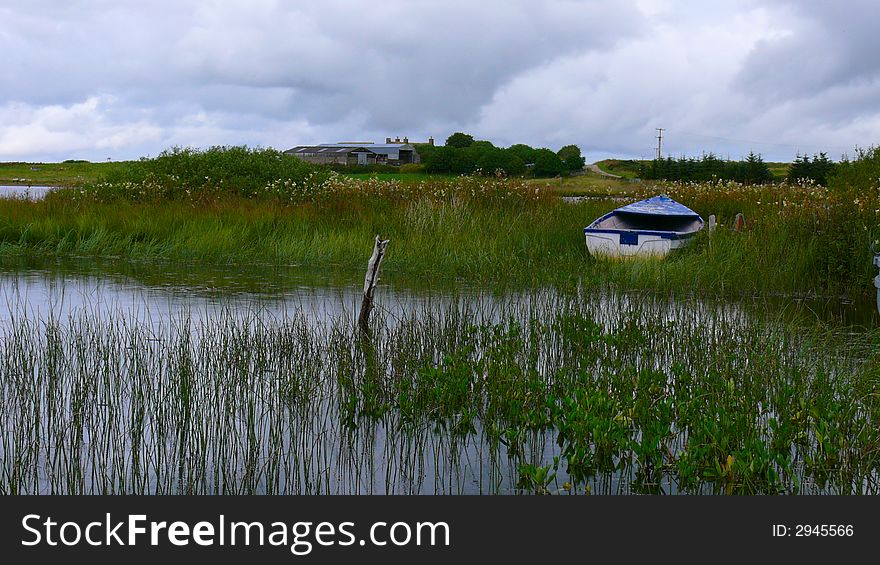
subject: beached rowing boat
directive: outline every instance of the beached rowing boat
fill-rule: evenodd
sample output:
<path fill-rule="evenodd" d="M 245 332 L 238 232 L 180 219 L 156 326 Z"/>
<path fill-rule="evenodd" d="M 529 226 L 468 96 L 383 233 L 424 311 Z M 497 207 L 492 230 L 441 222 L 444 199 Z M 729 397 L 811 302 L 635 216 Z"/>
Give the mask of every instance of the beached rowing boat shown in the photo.
<path fill-rule="evenodd" d="M 618 208 L 599 218 L 584 229 L 587 246 L 591 254 L 599 256 L 622 257 L 654 256 L 659 257 L 665 256 L 672 250 L 684 245 L 703 228 L 704 222 L 700 215 L 663 194 Z"/>

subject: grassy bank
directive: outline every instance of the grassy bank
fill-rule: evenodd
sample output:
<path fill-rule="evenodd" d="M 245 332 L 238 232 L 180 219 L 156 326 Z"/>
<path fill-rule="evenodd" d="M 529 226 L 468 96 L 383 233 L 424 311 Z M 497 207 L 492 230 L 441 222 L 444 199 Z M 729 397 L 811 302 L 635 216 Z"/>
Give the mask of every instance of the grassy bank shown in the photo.
<path fill-rule="evenodd" d="M 635 160 L 605 159 L 596 164 L 603 171 L 620 176 L 626 179 L 636 178 L 640 176 L 640 168 L 650 164 L 651 160 Z M 780 181 L 786 178 L 792 163 L 776 162 L 766 162 L 768 167 L 775 180 Z"/>
<path fill-rule="evenodd" d="M 64 186 L 80 186 L 97 181 L 107 175 L 117 170 L 127 168 L 131 163 L 123 162 L 94 163 L 86 161 L 67 161 L 60 163 L 34 163 L 12 162 L 0 163 L 0 184 L 7 185 Z"/>
<path fill-rule="evenodd" d="M 361 268 L 369 255 L 375 233 L 392 239 L 392 249 L 383 265 L 387 272 L 423 273 L 429 276 L 486 280 L 513 277 L 521 280 L 554 278 L 553 270 L 576 273 L 587 256 L 576 231 L 597 208 L 576 207 L 549 200 L 538 205 L 520 199 L 493 203 L 451 198 L 421 198 L 413 193 L 412 197 L 363 195 L 324 202 L 292 205 L 235 198 L 196 204 L 164 201 L 135 203 L 124 201 L 108 203 L 50 198 L 43 202 L 0 201 L 0 253 L 12 255 L 94 256 L 246 265 L 251 263 Z M 342 179 L 343 183 L 364 187 L 365 182 Z M 371 181 L 380 192 L 386 190 L 385 182 Z"/>
<path fill-rule="evenodd" d="M 621 203 L 594 199 L 573 204 L 526 191 L 503 196 L 510 186 L 487 181 L 467 181 L 494 194 L 491 198 L 449 197 L 432 185 L 414 185 L 395 197 L 387 194 L 389 183 L 346 180 L 339 190 L 348 197 L 294 205 L 265 201 L 229 198 L 208 202 L 155 201 L 151 202 L 72 200 L 60 194 L 41 202 L 0 201 L 0 252 L 5 256 L 84 256 L 234 265 L 264 264 L 362 268 L 376 233 L 393 240 L 385 265 L 386 273 L 417 274 L 440 279 L 461 278 L 476 282 L 550 283 L 579 280 L 592 285 L 613 285 L 621 288 L 688 291 L 728 294 L 782 293 L 804 295 L 865 295 L 873 291 L 870 246 L 879 237 L 875 209 L 863 208 L 842 196 L 836 198 L 823 189 L 777 188 L 756 189 L 735 185 L 666 187 L 673 196 L 706 216 L 715 212 L 722 224 L 715 234 L 701 233 L 691 246 L 661 261 L 618 262 L 594 259 L 587 254 L 582 233 L 584 225 Z M 737 212 L 745 213 L 748 229 L 736 233 L 729 229 Z"/>
<path fill-rule="evenodd" d="M 737 294 L 841 295 L 865 296 L 872 292 L 871 247 L 880 241 L 880 192 L 876 184 L 879 157 L 875 151 L 844 167 L 828 187 L 780 184 L 748 186 L 735 183 L 669 184 L 651 186 L 600 179 L 617 184 L 605 187 L 604 194 L 640 199 L 663 191 L 705 216 L 716 214 L 720 228 L 711 236 L 705 229 L 689 247 L 663 260 L 619 262 L 593 259 L 586 252 L 582 230 L 589 222 L 622 203 L 608 199 L 587 199 L 573 204 L 554 197 L 561 189 L 546 182 L 460 177 L 454 181 L 429 179 L 413 182 L 355 179 L 327 172 L 269 151 L 209 151 L 200 153 L 174 152 L 155 161 L 145 161 L 81 189 L 60 191 L 39 202 L 0 200 L 0 252 L 5 256 L 102 257 L 247 266 L 251 264 L 362 268 L 375 233 L 393 240 L 385 265 L 386 272 L 479 282 L 532 284 L 579 281 L 588 285 L 610 285 L 622 288 Z M 730 229 L 738 212 L 746 216 L 746 229 L 735 232 Z M 575 184 L 581 177 L 561 181 Z"/>

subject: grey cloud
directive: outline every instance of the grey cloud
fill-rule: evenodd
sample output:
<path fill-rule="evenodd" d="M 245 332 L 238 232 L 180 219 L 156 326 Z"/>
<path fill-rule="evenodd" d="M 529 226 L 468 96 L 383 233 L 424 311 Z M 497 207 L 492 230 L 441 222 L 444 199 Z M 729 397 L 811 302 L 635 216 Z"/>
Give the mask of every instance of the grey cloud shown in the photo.
<path fill-rule="evenodd" d="M 438 124 L 461 125 L 473 119 L 498 89 L 524 71 L 569 54 L 608 48 L 643 29 L 641 17 L 631 4 L 616 2 L 441 2 L 384 2 L 366 6 L 361 3 L 327 0 L 320 3 L 290 4 L 271 1 L 243 2 L 153 2 L 140 4 L 104 2 L 1 4 L 0 12 L 6 27 L 0 35 L 0 49 L 13 54 L 10 72 L 0 75 L 0 103 L 25 102 L 34 106 L 73 105 L 94 96 L 112 96 L 116 103 L 103 111 L 143 113 L 160 127 L 173 129 L 177 123 L 204 112 L 236 129 L 243 120 L 277 122 L 300 120 L 331 129 L 355 128 L 361 131 L 397 131 L 421 133 Z M 630 22 L 624 27 L 597 25 L 600 20 Z"/>
<path fill-rule="evenodd" d="M 880 58 L 872 27 L 879 18 L 874 2 L 825 3 L 746 0 L 707 8 L 705 3 L 664 1 L 442 2 L 385 1 L 371 5 L 343 0 L 297 3 L 268 0 L 221 2 L 205 0 L 131 3 L 105 0 L 0 2 L 0 45 L 7 65 L 0 77 L 0 159 L 61 156 L 67 142 L 76 156 L 135 157 L 175 144 L 210 145 L 232 143 L 279 146 L 353 138 L 381 139 L 388 135 L 442 138 L 459 129 L 504 145 L 519 142 L 555 147 L 575 142 L 591 155 L 650 156 L 655 127 L 667 127 L 670 153 L 709 150 L 737 156 L 753 148 L 775 158 L 791 158 L 796 148 L 871 144 L 880 113 Z"/>
<path fill-rule="evenodd" d="M 781 3 L 780 18 L 787 32 L 776 38 L 764 40 L 756 44 L 738 77 L 740 86 L 745 91 L 765 101 L 773 103 L 788 99 L 812 97 L 830 89 L 868 83 L 880 79 L 880 45 L 877 41 L 877 24 L 880 20 L 880 5 L 874 1 L 830 2 L 813 0 Z"/>

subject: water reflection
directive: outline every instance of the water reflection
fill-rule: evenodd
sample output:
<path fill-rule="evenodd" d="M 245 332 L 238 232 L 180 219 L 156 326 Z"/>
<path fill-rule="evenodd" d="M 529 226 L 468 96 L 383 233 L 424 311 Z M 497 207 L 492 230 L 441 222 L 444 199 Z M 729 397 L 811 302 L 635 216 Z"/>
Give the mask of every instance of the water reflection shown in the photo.
<path fill-rule="evenodd" d="M 35 186 L 25 185 L 23 186 L 12 185 L 8 186 L 0 186 L 0 198 L 14 198 L 35 200 L 39 200 L 45 197 L 55 187 L 41 186 Z"/>
<path fill-rule="evenodd" d="M 534 491 L 535 485 L 523 484 L 523 466 L 549 466 L 562 453 L 555 429 L 488 429 L 480 418 L 411 419 L 403 409 L 388 410 L 388 392 L 416 397 L 394 384 L 400 374 L 430 379 L 435 369 L 454 375 L 456 347 L 494 348 L 496 359 L 527 360 L 539 381 L 571 369 L 574 376 L 615 373 L 623 384 L 631 371 L 659 369 L 670 374 L 675 363 L 731 364 L 744 370 L 761 360 L 737 353 L 739 346 L 756 348 L 764 342 L 755 320 L 789 320 L 805 327 L 820 325 L 855 334 L 877 325 L 876 313 L 861 318 L 861 305 L 831 301 L 725 300 L 640 293 L 610 293 L 581 288 L 497 289 L 463 286 L 429 289 L 414 281 L 396 280 L 379 288 L 376 341 L 366 344 L 356 336 L 354 320 L 359 306 L 362 274 L 350 271 L 312 272 L 296 269 L 184 269 L 154 264 L 79 268 L 33 265 L 0 274 L 0 363 L 4 369 L 0 398 L 0 456 L 6 477 L 13 477 L 22 492 L 298 493 L 509 493 Z M 616 467 L 598 465 L 586 484 L 595 493 L 679 492 L 672 475 L 622 459 Z M 621 340 L 622 346 L 582 339 L 590 326 L 551 333 L 569 312 L 589 318 Z M 796 335 L 778 342 L 785 352 L 761 351 L 772 362 L 810 370 Z M 488 341 L 469 342 L 461 337 L 477 325 L 521 323 L 485 330 Z M 563 462 L 551 490 L 562 492 L 570 477 Z M 707 357 L 707 342 L 731 342 L 716 359 Z M 802 492 L 828 492 L 829 488 L 802 478 Z M 846 358 L 827 372 L 844 374 L 853 364 Z M 670 454 L 684 450 L 684 437 L 666 446 Z M 762 408 L 759 419 L 776 415 Z M 425 391 L 447 394 L 442 387 Z"/>
<path fill-rule="evenodd" d="M 157 320 L 184 315 L 201 319 L 222 308 L 264 312 L 268 316 L 281 317 L 290 312 L 307 313 L 312 320 L 329 319 L 357 311 L 360 306 L 363 273 L 359 271 L 342 269 L 312 270 L 303 268 L 253 265 L 248 267 L 184 266 L 158 263 L 52 262 L 36 259 L 6 260 L 0 273 L 0 320 L 8 320 L 13 306 L 26 309 L 31 315 L 64 317 L 81 311 L 127 313 L 140 321 L 148 316 Z M 629 308 L 632 303 L 664 305 L 674 311 L 681 305 L 704 316 L 715 313 L 731 316 L 761 316 L 855 330 L 880 327 L 880 317 L 870 296 L 855 300 L 836 297 L 811 298 L 769 297 L 729 299 L 684 294 L 675 296 L 645 292 L 610 293 L 606 291 L 579 289 L 576 283 L 567 288 L 526 289 L 500 286 L 486 287 L 434 281 L 427 287 L 419 277 L 389 276 L 379 285 L 377 305 L 391 321 L 423 309 L 444 309 L 453 304 L 469 304 L 471 310 L 485 313 L 512 304 L 526 304 L 552 296 L 584 292 L 604 297 L 610 308 Z"/>

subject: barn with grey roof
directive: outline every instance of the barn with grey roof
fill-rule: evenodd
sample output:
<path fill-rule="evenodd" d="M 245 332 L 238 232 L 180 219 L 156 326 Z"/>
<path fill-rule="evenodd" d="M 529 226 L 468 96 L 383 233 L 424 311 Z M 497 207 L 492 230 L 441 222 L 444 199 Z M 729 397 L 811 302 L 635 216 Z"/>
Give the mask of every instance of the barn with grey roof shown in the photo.
<path fill-rule="evenodd" d="M 378 164 L 399 165 L 420 163 L 420 157 L 414 145 L 406 137 L 402 140 L 386 138 L 386 143 L 379 144 L 371 142 L 345 142 L 321 144 L 312 146 L 296 146 L 283 153 L 295 156 L 309 162 L 320 164 L 364 165 Z M 433 137 L 427 142 L 433 146 Z"/>

